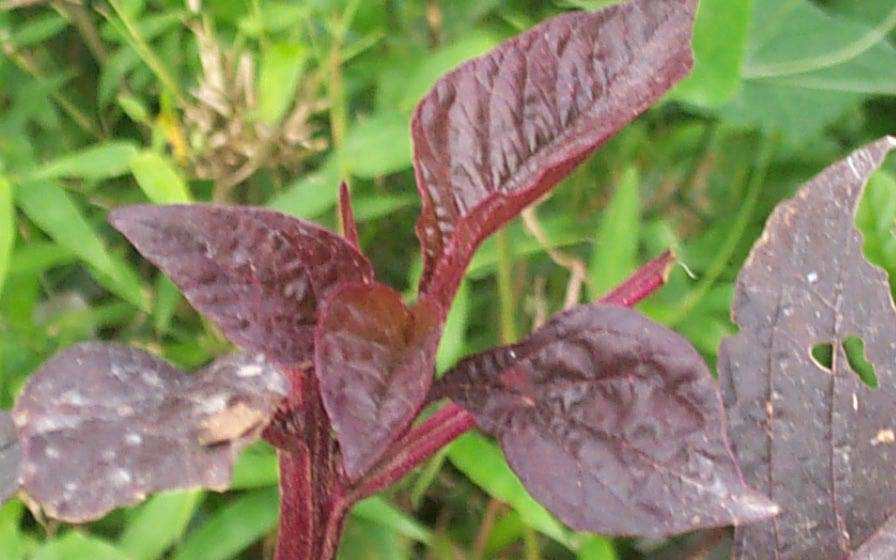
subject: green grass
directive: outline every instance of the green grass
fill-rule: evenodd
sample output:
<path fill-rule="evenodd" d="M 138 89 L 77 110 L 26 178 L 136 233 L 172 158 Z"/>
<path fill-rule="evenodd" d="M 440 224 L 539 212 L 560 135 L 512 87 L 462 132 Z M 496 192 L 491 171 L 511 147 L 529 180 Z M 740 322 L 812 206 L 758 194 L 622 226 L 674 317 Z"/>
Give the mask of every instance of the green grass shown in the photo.
<path fill-rule="evenodd" d="M 9 408 L 26 378 L 55 351 L 78 340 L 105 338 L 146 347 L 185 367 L 196 367 L 230 348 L 185 302 L 174 287 L 145 262 L 104 222 L 108 210 L 121 204 L 220 201 L 267 205 L 333 227 L 339 179 L 352 182 L 361 236 L 381 279 L 411 294 L 420 269 L 413 226 L 419 207 L 411 169 L 410 112 L 438 75 L 564 8 L 605 6 L 605 0 L 208 0 L 198 14 L 176 0 L 110 0 L 102 11 L 59 0 L 0 12 L 0 407 Z M 702 0 L 695 40 L 697 66 L 693 76 L 586 162 L 536 212 L 550 245 L 589 266 L 585 296 L 597 297 L 639 264 L 673 245 L 695 278 L 678 268 L 665 288 L 640 308 L 688 336 L 712 365 L 721 339 L 734 331 L 728 312 L 735 275 L 773 206 L 821 168 L 864 142 L 896 130 L 896 45 L 892 28 L 870 45 L 867 38 L 893 17 L 889 0 Z M 529 498 L 491 441 L 471 434 L 392 490 L 360 505 L 347 526 L 342 559 L 497 558 L 608 560 L 651 558 L 634 542 L 574 534 Z M 264 444 L 251 448 L 238 464 L 235 490 L 224 494 L 170 493 L 79 528 L 40 524 L 19 501 L 0 507 L 0 559 L 258 559 L 271 554 L 277 510 L 275 457 Z M 439 357 L 440 371 L 468 353 L 529 331 L 541 312 L 561 309 L 570 276 L 517 221 L 479 250 L 451 316 Z M 893 162 L 873 181 L 858 217 L 870 259 L 896 273 L 896 185 Z"/>

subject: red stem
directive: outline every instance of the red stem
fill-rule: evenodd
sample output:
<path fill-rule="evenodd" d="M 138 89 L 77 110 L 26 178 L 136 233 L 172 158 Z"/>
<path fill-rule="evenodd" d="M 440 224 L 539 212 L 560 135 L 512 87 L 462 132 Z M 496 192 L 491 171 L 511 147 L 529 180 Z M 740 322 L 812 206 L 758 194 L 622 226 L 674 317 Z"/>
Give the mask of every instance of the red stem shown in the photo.
<path fill-rule="evenodd" d="M 349 501 L 353 502 L 372 495 L 390 486 L 458 437 L 475 427 L 474 415 L 454 403 L 448 403 L 422 423 L 410 430 L 392 446 L 385 459 L 356 485 L 349 495 Z M 671 251 L 667 251 L 643 266 L 624 282 L 599 301 L 606 303 L 631 307 L 652 294 L 664 284 L 676 257 Z"/>

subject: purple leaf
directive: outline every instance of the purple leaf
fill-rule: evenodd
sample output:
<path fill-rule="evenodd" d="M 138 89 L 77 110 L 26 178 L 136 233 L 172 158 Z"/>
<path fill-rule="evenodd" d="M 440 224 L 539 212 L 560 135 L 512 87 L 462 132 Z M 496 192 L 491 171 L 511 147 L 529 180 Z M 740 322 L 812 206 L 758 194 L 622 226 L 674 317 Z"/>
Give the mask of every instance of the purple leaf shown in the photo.
<path fill-rule="evenodd" d="M 30 378 L 12 413 L 22 445 L 22 487 L 51 517 L 71 522 L 81 522 L 100 517 L 114 508 L 139 502 L 149 492 L 200 486 L 222 491 L 229 485 L 232 463 L 239 450 L 258 436 L 287 392 L 285 378 L 259 356 L 237 355 L 221 359 L 195 375 L 184 374 L 158 358 L 130 347 L 85 342 L 59 353 Z"/>
<path fill-rule="evenodd" d="M 432 300 L 424 299 L 409 310 L 403 303 L 400 294 L 383 285 L 348 284 L 339 288 L 330 295 L 322 311 L 316 338 L 316 369 L 325 406 L 340 444 L 346 473 L 351 480 L 356 480 L 380 458 L 387 448 L 411 422 L 424 402 L 433 376 L 435 355 L 441 331 L 441 310 Z"/>
<path fill-rule="evenodd" d="M 191 205 L 187 206 L 132 206 L 113 211 L 110 222 L 125 235 L 145 257 L 161 268 L 181 288 L 192 305 L 218 324 L 231 341 L 250 350 L 261 352 L 280 364 L 289 365 L 309 360 L 313 352 L 313 334 L 318 304 L 339 281 L 352 280 L 364 282 L 372 280 L 373 272 L 369 262 L 347 240 L 315 225 L 274 212 L 255 208 Z"/>
<path fill-rule="evenodd" d="M 718 362 L 736 454 L 748 480 L 782 506 L 782 514 L 773 521 L 736 530 L 736 555 L 742 559 L 793 558 L 829 559 L 894 557 L 863 551 L 892 549 L 894 536 L 892 516 L 896 504 L 896 318 L 886 273 L 863 258 L 861 237 L 854 224 L 854 214 L 867 180 L 896 145 L 896 138 L 885 138 L 859 150 L 824 171 L 774 211 L 737 280 L 733 313 L 741 332 L 723 342 Z M 879 389 L 869 389 L 851 369 L 842 342 L 855 335 L 862 339 L 867 360 L 875 367 Z M 819 344 L 828 344 L 834 350 L 829 369 L 814 360 L 810 351 Z"/>
<path fill-rule="evenodd" d="M 18 491 L 20 484 L 21 450 L 16 429 L 11 416 L 5 412 L 0 412 L 0 504 Z"/>
<path fill-rule="evenodd" d="M 426 262 L 420 290 L 437 295 L 444 306 L 448 303 L 473 252 L 485 236 L 489 235 L 560 181 L 590 153 L 656 101 L 691 69 L 692 59 L 690 43 L 696 0 L 634 0 L 593 13 L 574 12 L 558 16 L 499 46 L 485 56 L 466 63 L 440 80 L 417 107 L 412 124 L 416 178 L 424 207 L 416 228 Z"/>
<path fill-rule="evenodd" d="M 474 414 L 480 427 L 498 437 L 510 465 L 534 497 L 573 528 L 607 534 L 658 537 L 700 528 L 750 522 L 774 515 L 777 507 L 744 483 L 727 444 L 723 409 L 718 390 L 700 356 L 683 338 L 628 309 L 593 303 L 559 315 L 520 344 L 497 348 L 464 360 L 436 386 L 436 394 L 450 397 Z"/>

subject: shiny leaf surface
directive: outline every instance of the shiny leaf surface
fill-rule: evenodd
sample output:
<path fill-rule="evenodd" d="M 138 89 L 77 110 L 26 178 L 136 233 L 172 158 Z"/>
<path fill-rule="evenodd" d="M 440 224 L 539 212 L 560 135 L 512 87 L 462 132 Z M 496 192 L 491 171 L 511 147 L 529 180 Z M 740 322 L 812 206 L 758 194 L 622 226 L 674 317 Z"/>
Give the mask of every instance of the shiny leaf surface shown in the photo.
<path fill-rule="evenodd" d="M 114 211 L 109 219 L 144 256 L 162 269 L 181 289 L 191 304 L 218 324 L 231 341 L 250 350 L 261 352 L 281 364 L 290 365 L 311 359 L 318 303 L 337 282 L 346 280 L 369 281 L 373 275 L 369 262 L 340 236 L 312 224 L 271 211 L 255 208 L 200 205 L 176 206 L 131 206 Z"/>
<path fill-rule="evenodd" d="M 416 228 L 426 262 L 420 288 L 427 293 L 436 293 L 446 305 L 475 249 L 482 240 L 555 185 L 595 149 L 651 105 L 690 70 L 692 63 L 690 41 L 696 2 L 692 0 L 635 0 L 592 13 L 567 13 L 543 23 L 443 77 L 417 107 L 412 124 L 415 172 L 424 207 Z"/>
<path fill-rule="evenodd" d="M 744 484 L 726 440 L 724 415 L 717 387 L 701 357 L 683 338 L 627 308 L 596 304 L 576 308 L 558 316 L 521 343 L 488 351 L 461 362 L 437 387 L 437 394 L 450 397 L 475 414 L 480 427 L 498 438 L 509 463 L 533 496 L 574 529 L 617 535 L 663 536 L 704 527 L 746 523 L 774 515 L 777 507 Z"/>

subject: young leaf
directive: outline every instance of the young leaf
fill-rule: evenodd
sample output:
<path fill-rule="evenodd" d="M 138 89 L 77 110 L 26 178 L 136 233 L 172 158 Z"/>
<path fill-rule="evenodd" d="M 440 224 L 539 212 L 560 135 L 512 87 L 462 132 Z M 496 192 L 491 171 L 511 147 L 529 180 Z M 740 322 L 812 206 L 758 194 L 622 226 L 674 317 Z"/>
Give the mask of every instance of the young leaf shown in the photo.
<path fill-rule="evenodd" d="M 163 557 L 164 552 L 182 536 L 196 509 L 202 501 L 203 493 L 198 491 L 169 492 L 155 496 L 142 505 L 129 519 L 118 542 L 118 548 L 125 552 L 132 560 L 155 560 Z"/>
<path fill-rule="evenodd" d="M 51 517 L 77 523 L 100 517 L 113 508 L 133 504 L 150 492 L 200 486 L 222 491 L 228 486 L 236 453 L 255 438 L 266 425 L 286 393 L 286 381 L 278 371 L 258 357 L 240 354 L 220 359 L 201 372 L 188 376 L 149 354 L 131 347 L 84 342 L 59 353 L 32 376 L 12 412 L 22 447 L 22 487 Z"/>
<path fill-rule="evenodd" d="M 485 56 L 465 64 L 441 79 L 417 108 L 412 123 L 416 177 L 423 205 L 417 229 L 426 263 L 420 290 L 437 295 L 443 303 L 448 301 L 478 243 L 560 181 L 590 153 L 658 99 L 691 69 L 690 39 L 696 0 L 634 0 L 593 13 L 570 13 L 556 17 L 507 42 Z"/>
<path fill-rule="evenodd" d="M 497 436 L 510 464 L 532 495 L 572 528 L 605 534 L 659 537 L 703 527 L 745 523 L 773 516 L 777 507 L 745 485 L 728 447 L 719 392 L 703 360 L 683 338 L 627 308 L 592 303 L 563 313 L 519 344 L 496 348 L 465 360 L 437 386 L 437 394 L 450 397 L 474 414 L 480 427 Z"/>
<path fill-rule="evenodd" d="M 10 415 L 5 412 L 0 412 L 0 502 L 4 501 L 18 491 L 20 484 L 21 450 L 15 426 Z"/>
<path fill-rule="evenodd" d="M 436 351 L 441 331 L 441 310 L 432 300 L 424 299 L 408 310 L 398 293 L 381 284 L 347 284 L 332 292 L 322 310 L 315 339 L 315 370 L 319 380 L 324 403 L 340 444 L 346 473 L 351 480 L 356 480 L 375 464 L 389 446 L 411 422 L 424 402 L 432 381 Z"/>
<path fill-rule="evenodd" d="M 271 211 L 254 208 L 201 205 L 133 206 L 113 211 L 110 222 L 125 235 L 145 257 L 161 268 L 181 289 L 191 304 L 218 324 L 231 341 L 250 350 L 261 352 L 280 364 L 294 364 L 311 359 L 317 306 L 328 290 L 341 280 L 370 281 L 374 275 L 369 262 L 343 238 L 315 225 Z"/>
<path fill-rule="evenodd" d="M 748 480 L 782 506 L 782 513 L 775 521 L 736 530 L 737 558 L 758 559 L 785 557 L 818 559 L 865 558 L 855 551 L 894 537 L 892 512 L 896 502 L 896 473 L 893 404 L 896 394 L 896 318 L 886 274 L 863 257 L 861 236 L 854 226 L 854 214 L 867 180 L 896 145 L 895 138 L 885 138 L 859 150 L 822 172 L 774 211 L 738 278 L 732 315 L 742 330 L 722 343 L 719 367 L 736 454 Z M 867 358 L 875 369 L 880 388 L 872 390 L 850 368 L 842 342 L 853 335 L 862 338 Z M 813 359 L 812 348 L 826 344 L 834 348 L 829 370 Z"/>

